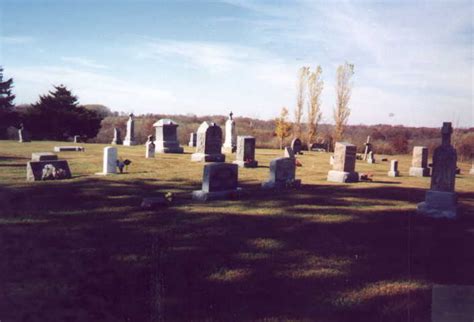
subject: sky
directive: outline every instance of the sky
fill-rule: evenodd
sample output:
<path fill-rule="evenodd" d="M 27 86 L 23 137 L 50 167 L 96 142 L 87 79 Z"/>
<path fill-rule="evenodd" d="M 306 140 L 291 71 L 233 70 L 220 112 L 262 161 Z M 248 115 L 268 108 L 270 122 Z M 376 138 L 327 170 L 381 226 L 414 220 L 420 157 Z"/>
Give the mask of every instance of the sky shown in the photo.
<path fill-rule="evenodd" d="M 337 67 L 346 62 L 354 64 L 353 88 L 349 106 L 351 110 L 349 124 L 383 124 L 438 127 L 448 120 L 458 127 L 474 127 L 473 42 L 474 1 L 261 1 L 241 0 L 209 1 L 89 1 L 51 1 L 2 0 L 0 4 L 0 64 L 4 69 L 4 77 L 13 77 L 17 104 L 32 103 L 56 85 L 63 84 L 70 88 L 82 104 L 103 104 L 116 111 L 144 113 L 214 115 L 225 115 L 232 110 L 234 115 L 270 119 L 276 117 L 283 106 L 289 107 L 292 116 L 296 101 L 297 72 L 303 66 L 322 66 L 324 86 L 322 97 L 323 122 L 332 123 L 335 101 L 335 80 Z"/>

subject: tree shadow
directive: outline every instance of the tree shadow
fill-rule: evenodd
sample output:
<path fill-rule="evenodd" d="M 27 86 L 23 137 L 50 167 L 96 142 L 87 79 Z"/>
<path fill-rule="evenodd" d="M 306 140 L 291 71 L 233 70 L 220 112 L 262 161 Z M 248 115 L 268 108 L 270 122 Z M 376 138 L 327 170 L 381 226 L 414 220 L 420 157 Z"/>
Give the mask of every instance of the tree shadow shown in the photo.
<path fill-rule="evenodd" d="M 0 283 L 5 286 L 0 294 L 0 311 L 6 320 L 33 321 L 55 320 L 220 321 L 294 320 L 309 321 L 429 321 L 431 283 L 473 284 L 474 255 L 468 247 L 474 242 L 474 235 L 465 229 L 474 227 L 472 212 L 465 207 L 466 216 L 459 221 L 434 221 L 414 215 L 415 204 L 424 198 L 424 189 L 389 186 L 379 187 L 348 185 L 303 185 L 299 190 L 261 191 L 259 184 L 243 181 L 242 185 L 248 193 L 236 201 L 221 201 L 200 205 L 190 204 L 189 192 L 198 188 L 200 183 L 189 179 L 171 180 L 140 179 L 132 180 L 106 179 L 89 177 L 67 182 L 54 181 L 24 186 L 21 191 L 2 187 L 0 191 L 5 198 L 2 207 L 0 245 L 2 260 L 0 264 Z M 140 209 L 141 197 L 176 190 L 177 200 L 172 206 L 151 211 Z M 459 194 L 470 203 L 474 201 L 474 192 Z"/>

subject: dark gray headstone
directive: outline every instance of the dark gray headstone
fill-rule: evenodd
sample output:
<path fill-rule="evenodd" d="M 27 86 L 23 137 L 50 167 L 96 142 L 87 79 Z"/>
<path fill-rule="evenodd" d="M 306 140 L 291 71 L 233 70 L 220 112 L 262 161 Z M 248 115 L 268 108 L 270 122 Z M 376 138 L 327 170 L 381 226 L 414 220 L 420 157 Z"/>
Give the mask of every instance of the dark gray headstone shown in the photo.
<path fill-rule="evenodd" d="M 191 161 L 202 162 L 225 162 L 225 155 L 221 153 L 222 141 L 222 131 L 220 127 L 215 123 L 203 122 L 200 126 L 197 132 L 197 139 L 196 152 L 191 157 Z"/>
<path fill-rule="evenodd" d="M 431 319 L 432 322 L 470 322 L 474 321 L 474 286 L 460 285 L 434 285 L 432 292 Z"/>
<path fill-rule="evenodd" d="M 270 162 L 270 171 L 269 180 L 263 183 L 262 187 L 266 189 L 277 188 L 297 187 L 301 184 L 300 180 L 295 179 L 296 167 L 295 163 L 295 159 L 282 157 L 274 159 Z"/>
<path fill-rule="evenodd" d="M 237 196 L 238 190 L 238 167 L 236 164 L 220 163 L 211 163 L 204 166 L 203 174 L 202 189 L 198 191 L 193 191 L 192 195 L 193 199 L 203 201 L 215 199 L 225 199 Z"/>
<path fill-rule="evenodd" d="M 183 153 L 183 148 L 179 144 L 177 136 L 177 129 L 179 125 L 171 119 L 162 119 L 153 124 L 155 128 L 156 136 L 155 135 L 156 141 L 156 153 Z"/>
<path fill-rule="evenodd" d="M 233 162 L 241 167 L 254 168 L 258 166 L 258 162 L 255 159 L 255 147 L 256 141 L 255 137 L 249 136 L 237 136 L 237 147 L 236 160 Z"/>
<path fill-rule="evenodd" d="M 54 180 L 71 179 L 71 173 L 68 164 L 66 160 L 50 160 L 48 161 L 31 161 L 27 163 L 27 181 L 35 181 Z"/>
<path fill-rule="evenodd" d="M 302 143 L 300 139 L 298 138 L 296 138 L 292 140 L 291 144 L 291 148 L 292 148 L 294 153 L 297 154 L 302 154 Z"/>
<path fill-rule="evenodd" d="M 452 127 L 450 122 L 444 122 L 441 130 L 442 136 L 442 144 L 435 149 L 433 156 L 433 169 L 431 179 L 431 187 L 426 194 L 425 202 L 418 204 L 417 211 L 422 214 L 432 217 L 439 218 L 456 218 L 457 214 L 457 198 L 454 189 L 455 185 L 456 169 L 457 156 L 456 151 L 451 144 Z"/>

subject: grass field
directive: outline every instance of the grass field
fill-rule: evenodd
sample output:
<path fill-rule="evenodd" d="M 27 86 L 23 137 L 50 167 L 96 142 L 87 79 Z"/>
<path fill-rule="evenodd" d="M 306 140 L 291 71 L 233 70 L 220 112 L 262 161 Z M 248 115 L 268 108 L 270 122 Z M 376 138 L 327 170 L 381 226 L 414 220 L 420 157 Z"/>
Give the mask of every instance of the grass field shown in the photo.
<path fill-rule="evenodd" d="M 430 179 L 407 177 L 411 156 L 397 156 L 402 177 L 394 178 L 386 177 L 390 162 L 379 162 L 373 166 L 358 160 L 357 171 L 374 173 L 373 182 L 350 184 L 335 184 L 326 182 L 329 154 L 308 152 L 299 157 L 304 167 L 297 168 L 297 176 L 304 183 L 300 189 L 277 192 L 261 191 L 258 186 L 268 177 L 270 160 L 283 154 L 276 150 L 256 150 L 260 167 L 256 169 L 239 169 L 239 183 L 245 191 L 241 199 L 208 203 L 193 203 L 189 193 L 200 188 L 203 164 L 190 163 L 190 147 L 181 155 L 159 155 L 154 159 L 144 159 L 144 146 L 118 147 L 119 156 L 133 160 L 127 174 L 102 177 L 93 174 L 102 170 L 102 144 L 82 144 L 87 151 L 58 153 L 60 157 L 68 160 L 73 176 L 71 180 L 27 183 L 26 179 L 26 163 L 34 152 L 52 151 L 54 145 L 71 145 L 63 142 L 41 142 L 23 143 L 0 140 L 0 321 L 9 321 L 430 321 L 431 288 L 433 284 L 474 284 L 474 176 L 467 175 L 471 164 L 460 164 L 462 171 L 456 181 L 461 215 L 458 221 L 432 220 L 415 216 L 416 203 L 423 201 Z M 150 211 L 140 209 L 141 198 L 171 191 L 176 197 L 171 207 Z M 235 158 L 227 154 L 228 162 Z"/>

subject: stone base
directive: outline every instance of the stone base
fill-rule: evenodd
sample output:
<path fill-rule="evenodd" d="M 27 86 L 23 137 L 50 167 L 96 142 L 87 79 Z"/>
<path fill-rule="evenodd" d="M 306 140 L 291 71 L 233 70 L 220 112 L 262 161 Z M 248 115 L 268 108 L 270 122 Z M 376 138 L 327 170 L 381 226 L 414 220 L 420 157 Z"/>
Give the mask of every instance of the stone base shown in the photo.
<path fill-rule="evenodd" d="M 162 149 L 158 148 L 156 151 L 156 153 L 174 153 L 179 154 L 184 152 L 184 149 L 181 147 L 176 147 L 172 148 L 168 147 L 166 147 Z"/>
<path fill-rule="evenodd" d="M 427 216 L 435 218 L 446 218 L 453 219 L 457 217 L 457 197 L 456 193 L 452 192 L 448 192 L 428 190 L 426 193 L 425 200 L 424 202 L 418 204 L 417 209 L 417 213 Z"/>
<path fill-rule="evenodd" d="M 301 185 L 301 181 L 300 179 L 296 179 L 292 181 L 267 181 L 263 183 L 262 184 L 262 188 L 265 189 L 280 189 L 295 188 L 299 188 Z"/>
<path fill-rule="evenodd" d="M 196 162 L 225 162 L 225 155 L 223 154 L 209 154 L 199 153 L 195 153 L 191 155 L 191 161 Z"/>
<path fill-rule="evenodd" d="M 124 146 L 132 146 L 137 145 L 136 141 L 124 140 L 123 143 Z"/>
<path fill-rule="evenodd" d="M 375 160 L 371 159 L 367 159 L 367 163 L 370 164 L 375 164 L 376 163 Z"/>
<path fill-rule="evenodd" d="M 99 172 L 100 173 L 95 173 L 95 175 L 102 176 L 112 175 L 116 175 L 117 173 L 118 172 L 113 173 L 109 173 Z"/>
<path fill-rule="evenodd" d="M 258 161 L 241 161 L 235 160 L 237 161 L 233 161 L 233 163 L 238 165 L 239 167 L 246 168 L 257 168 L 258 166 Z"/>
<path fill-rule="evenodd" d="M 348 172 L 332 170 L 328 172 L 328 174 L 327 181 L 334 182 L 344 183 L 357 182 L 359 181 L 359 174 L 356 172 Z"/>
<path fill-rule="evenodd" d="M 430 169 L 428 168 L 422 168 L 414 167 L 410 167 L 409 172 L 409 176 L 422 177 L 429 177 L 430 175 Z"/>
<path fill-rule="evenodd" d="M 196 147 L 196 144 L 192 143 L 188 143 L 188 146 L 191 147 Z"/>
<path fill-rule="evenodd" d="M 204 201 L 217 200 L 234 199 L 239 198 L 242 190 L 240 187 L 235 190 L 218 191 L 214 192 L 206 192 L 202 190 L 197 190 L 192 192 L 192 199 L 196 201 Z"/>
<path fill-rule="evenodd" d="M 388 174 L 389 177 L 398 177 L 399 175 L 399 171 L 389 171 Z"/>
<path fill-rule="evenodd" d="M 469 172 L 469 174 L 474 175 L 474 168 L 471 168 Z"/>

